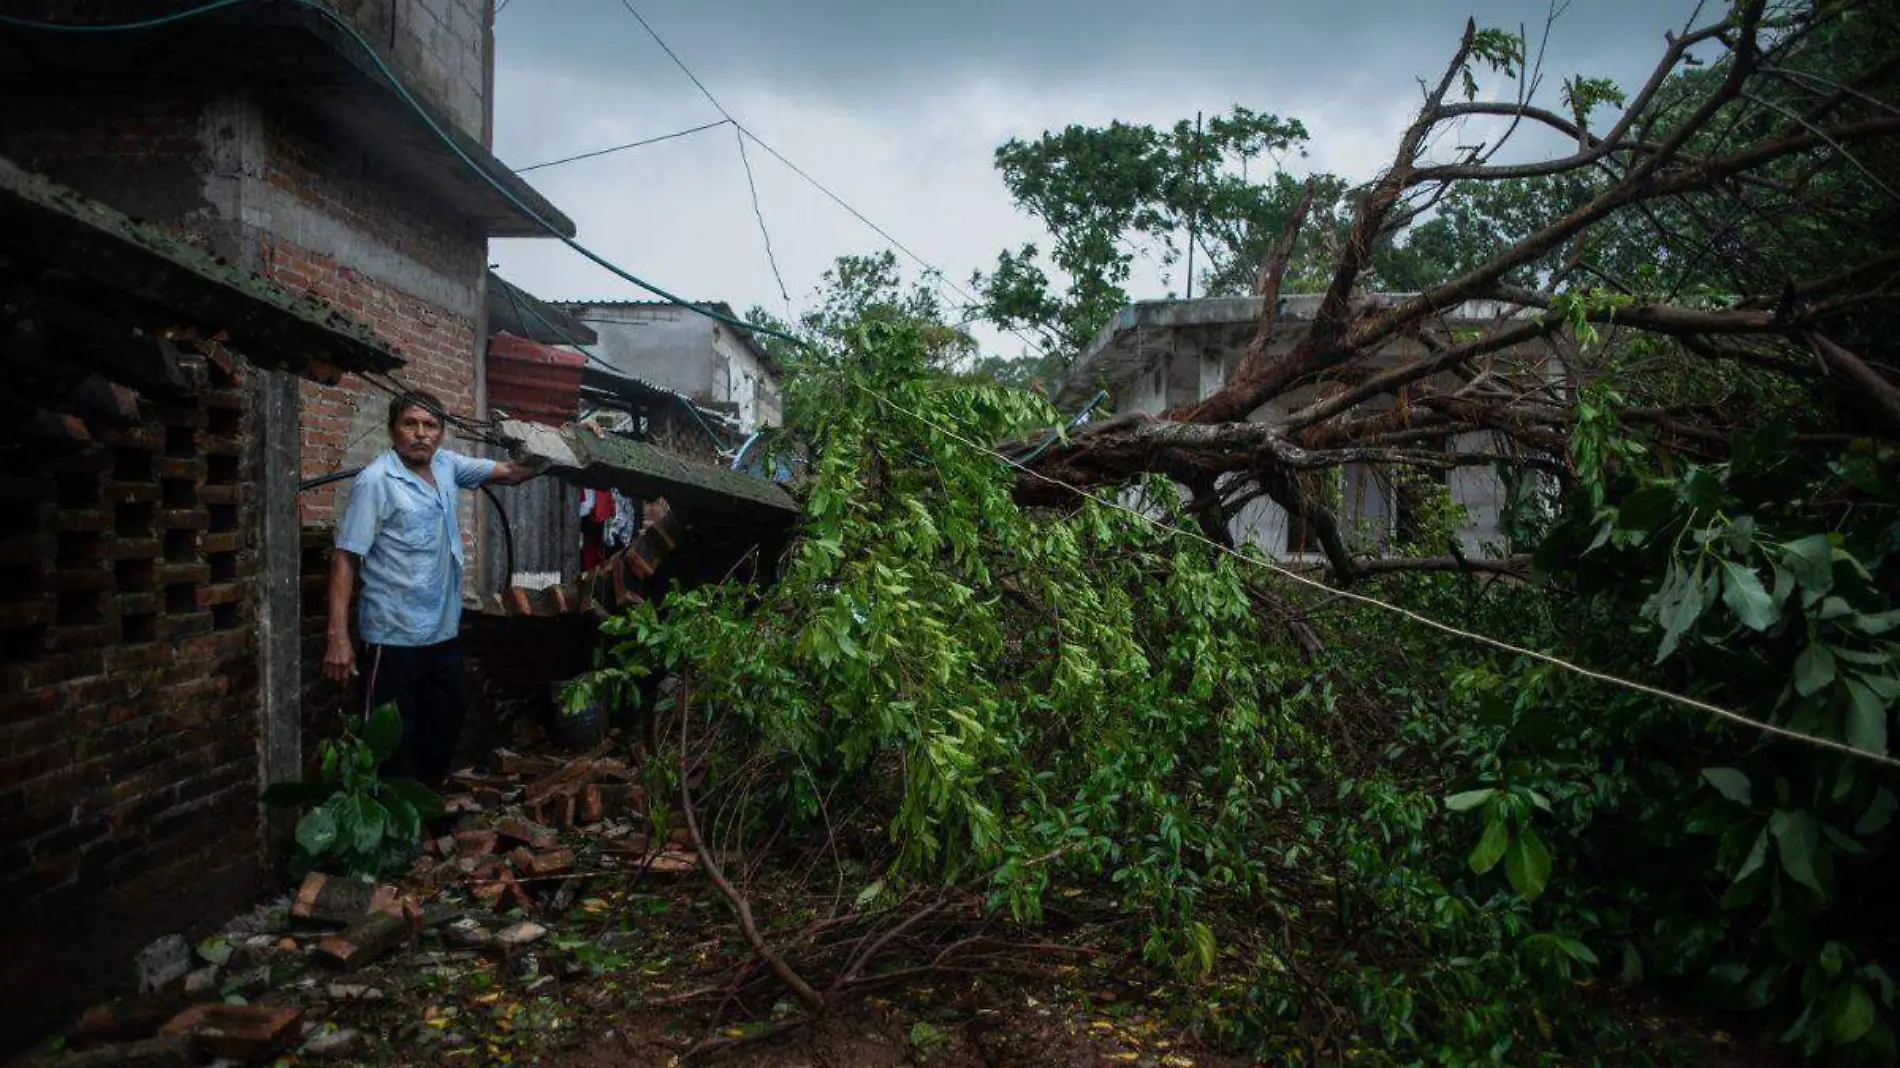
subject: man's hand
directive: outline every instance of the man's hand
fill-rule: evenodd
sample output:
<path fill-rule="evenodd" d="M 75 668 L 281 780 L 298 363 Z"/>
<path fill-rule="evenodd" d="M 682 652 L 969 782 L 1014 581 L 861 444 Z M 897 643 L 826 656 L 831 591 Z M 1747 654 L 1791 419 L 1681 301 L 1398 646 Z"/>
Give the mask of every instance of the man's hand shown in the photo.
<path fill-rule="evenodd" d="M 323 663 L 323 673 L 327 679 L 340 684 L 348 683 L 357 673 L 354 649 L 347 636 L 332 633 L 329 637 Z"/>
<path fill-rule="evenodd" d="M 544 456 L 530 454 L 519 459 L 497 462 L 487 481 L 492 484 L 515 485 L 525 482 L 544 473 L 551 465 L 550 459 Z"/>

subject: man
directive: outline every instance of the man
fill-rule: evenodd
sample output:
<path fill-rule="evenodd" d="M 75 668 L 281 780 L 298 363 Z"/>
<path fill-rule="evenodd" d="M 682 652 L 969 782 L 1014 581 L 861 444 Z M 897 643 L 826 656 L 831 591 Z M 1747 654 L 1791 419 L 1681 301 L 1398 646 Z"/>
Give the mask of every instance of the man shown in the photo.
<path fill-rule="evenodd" d="M 439 784 L 447 774 L 459 739 L 466 697 L 462 652 L 458 637 L 464 552 L 459 530 L 457 490 L 528 481 L 545 470 L 546 461 L 523 463 L 473 458 L 442 449 L 444 407 L 432 394 L 418 390 L 404 393 L 390 402 L 387 425 L 392 445 L 358 474 L 336 535 L 329 589 L 329 625 L 323 673 L 331 680 L 345 684 L 360 671 L 349 633 L 349 606 L 360 568 L 363 588 L 358 621 L 370 708 L 394 701 L 402 714 L 402 746 L 383 768 L 384 774 Z"/>

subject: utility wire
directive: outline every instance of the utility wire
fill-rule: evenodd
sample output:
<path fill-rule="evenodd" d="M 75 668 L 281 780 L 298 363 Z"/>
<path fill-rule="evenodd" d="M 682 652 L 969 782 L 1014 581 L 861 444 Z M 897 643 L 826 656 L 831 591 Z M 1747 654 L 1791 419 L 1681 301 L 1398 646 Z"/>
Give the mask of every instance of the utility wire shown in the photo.
<path fill-rule="evenodd" d="M 1127 513 L 1167 535 L 1199 542 L 1218 552 L 1329 596 L 1373 607 L 1450 636 L 1540 662 L 1584 678 L 1688 708 L 1770 735 L 1826 749 L 1885 766 L 1900 767 L 1900 759 L 1857 748 L 1835 740 L 1796 731 L 1745 716 L 1732 710 L 1644 683 L 1588 668 L 1549 654 L 1458 627 L 1368 595 L 1330 585 L 1267 560 L 1246 555 L 1193 531 L 1164 523 L 1124 503 L 1100 496 L 1031 468 L 920 413 L 902 407 L 883 394 L 855 380 L 851 384 L 893 410 L 930 427 L 971 449 L 992 457 L 1025 474 L 1110 509 Z"/>
<path fill-rule="evenodd" d="M 730 119 L 723 119 L 686 129 L 574 155 L 515 168 L 515 172 L 519 174 L 599 157 L 686 136 L 718 127 L 732 124 Z"/>
<path fill-rule="evenodd" d="M 926 260 L 748 128 L 723 105 L 704 83 L 633 5 L 630 0 L 620 0 L 621 5 L 702 94 L 720 115 L 733 125 L 743 139 L 749 139 L 807 183 L 899 251 L 923 268 L 927 279 L 933 279 L 938 286 L 946 286 L 969 306 L 978 306 L 980 301 L 933 264 Z M 1015 327 L 1006 327 L 1009 331 L 1029 346 L 1046 356 L 1050 351 Z M 750 182 L 749 161 L 746 165 Z"/>
<path fill-rule="evenodd" d="M 765 255 L 786 308 L 788 320 L 792 317 L 791 303 L 774 253 L 770 234 L 760 204 L 756 184 L 745 145 L 745 134 L 735 125 L 735 138 L 747 183 L 753 210 L 761 234 Z"/>

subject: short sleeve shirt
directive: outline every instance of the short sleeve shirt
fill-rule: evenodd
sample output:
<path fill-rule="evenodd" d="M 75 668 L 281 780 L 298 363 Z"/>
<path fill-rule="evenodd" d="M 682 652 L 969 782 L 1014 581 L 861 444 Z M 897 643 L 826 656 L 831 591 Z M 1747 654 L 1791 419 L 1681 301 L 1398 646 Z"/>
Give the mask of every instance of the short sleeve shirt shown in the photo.
<path fill-rule="evenodd" d="M 336 547 L 361 557 L 362 590 L 358 616 L 359 632 L 366 643 L 379 645 L 426 646 L 449 640 L 458 635 L 464 551 L 459 530 L 457 490 L 478 488 L 493 473 L 495 462 L 440 449 L 432 459 L 433 486 L 405 466 L 393 450 L 385 450 L 357 476 L 336 535 Z"/>

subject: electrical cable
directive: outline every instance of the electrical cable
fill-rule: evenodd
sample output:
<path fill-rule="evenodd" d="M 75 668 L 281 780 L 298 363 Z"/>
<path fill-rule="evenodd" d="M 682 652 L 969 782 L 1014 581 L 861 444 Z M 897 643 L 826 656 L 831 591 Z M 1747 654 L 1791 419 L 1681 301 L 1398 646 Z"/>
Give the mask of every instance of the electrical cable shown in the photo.
<path fill-rule="evenodd" d="M 770 234 L 760 205 L 756 183 L 745 145 L 745 134 L 735 126 L 735 138 L 747 183 L 753 210 L 762 238 L 765 256 L 787 311 L 788 319 L 792 316 L 791 303 L 774 253 Z"/>
<path fill-rule="evenodd" d="M 927 279 L 934 278 L 938 285 L 947 287 L 970 306 L 981 304 L 978 299 L 949 278 L 945 273 L 915 252 L 753 132 L 728 111 L 704 83 L 628 0 L 620 0 L 621 5 L 722 116 L 733 125 L 743 139 L 749 139 L 802 179 L 888 243 L 923 268 Z M 1050 351 L 1014 327 L 1004 328 L 1044 356 Z M 749 161 L 746 165 L 750 181 Z"/>
<path fill-rule="evenodd" d="M 517 174 L 553 167 L 646 146 L 731 124 L 731 119 L 723 119 L 687 129 L 557 159 L 514 168 Z"/>
<path fill-rule="evenodd" d="M 504 585 L 512 585 L 516 572 L 514 543 L 508 515 L 500 500 L 489 485 L 483 484 L 478 488 L 490 502 L 500 516 L 507 571 Z"/>

